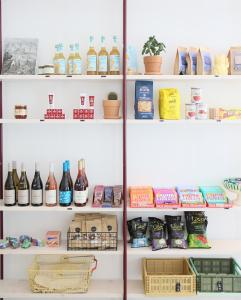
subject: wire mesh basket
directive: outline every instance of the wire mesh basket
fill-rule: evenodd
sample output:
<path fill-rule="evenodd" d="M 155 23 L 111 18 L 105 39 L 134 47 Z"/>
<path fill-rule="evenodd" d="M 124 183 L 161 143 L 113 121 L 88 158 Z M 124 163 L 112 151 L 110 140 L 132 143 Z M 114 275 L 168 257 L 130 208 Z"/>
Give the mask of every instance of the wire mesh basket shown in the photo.
<path fill-rule="evenodd" d="M 53 255 L 40 255 L 35 257 L 34 261 L 28 270 L 29 278 L 29 282 L 31 290 L 35 293 L 85 293 L 88 291 L 90 280 L 92 273 L 97 267 L 97 261 L 94 256 L 75 256 Z"/>
<path fill-rule="evenodd" d="M 155 296 L 163 295 L 164 296 L 185 296 L 194 295 L 196 292 L 196 277 L 187 259 L 148 259 L 144 258 L 143 261 L 143 278 L 145 293 L 146 295 Z"/>
<path fill-rule="evenodd" d="M 118 233 L 116 232 L 74 232 L 68 231 L 67 236 L 67 250 L 87 250 L 85 249 L 92 250 L 117 250 L 118 242 Z"/>

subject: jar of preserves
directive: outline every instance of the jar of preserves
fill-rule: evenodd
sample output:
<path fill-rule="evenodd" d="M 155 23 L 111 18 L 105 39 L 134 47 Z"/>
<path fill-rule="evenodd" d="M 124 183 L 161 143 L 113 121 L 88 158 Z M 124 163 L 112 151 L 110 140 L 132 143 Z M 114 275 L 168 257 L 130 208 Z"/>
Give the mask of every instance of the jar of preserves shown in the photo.
<path fill-rule="evenodd" d="M 26 119 L 27 117 L 27 105 L 15 105 L 15 118 L 18 119 Z"/>

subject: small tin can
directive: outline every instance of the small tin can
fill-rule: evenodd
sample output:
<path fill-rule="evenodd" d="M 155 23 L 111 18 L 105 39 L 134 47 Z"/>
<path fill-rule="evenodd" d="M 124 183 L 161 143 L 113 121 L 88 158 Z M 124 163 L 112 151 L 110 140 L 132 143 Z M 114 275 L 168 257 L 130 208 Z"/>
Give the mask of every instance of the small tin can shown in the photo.
<path fill-rule="evenodd" d="M 192 103 L 190 104 L 185 104 L 185 119 L 195 120 L 196 118 L 197 109 L 196 104 Z"/>
<path fill-rule="evenodd" d="M 208 109 L 207 104 L 202 103 L 198 103 L 197 105 L 196 103 L 196 115 L 198 120 L 204 120 L 208 119 Z"/>
<path fill-rule="evenodd" d="M 191 88 L 191 102 L 194 103 L 200 103 L 202 102 L 201 93 L 201 88 Z"/>

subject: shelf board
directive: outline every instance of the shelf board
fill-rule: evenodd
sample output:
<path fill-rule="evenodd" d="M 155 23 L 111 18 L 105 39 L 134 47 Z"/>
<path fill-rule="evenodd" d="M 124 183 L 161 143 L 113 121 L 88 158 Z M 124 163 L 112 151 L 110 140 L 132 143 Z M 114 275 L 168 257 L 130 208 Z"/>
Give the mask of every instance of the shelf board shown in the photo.
<path fill-rule="evenodd" d="M 148 257 L 152 256 L 165 258 L 170 257 L 217 257 L 215 256 L 229 257 L 237 255 L 240 255 L 241 251 L 241 240 L 210 240 L 209 243 L 212 248 L 208 249 L 164 249 L 157 251 L 151 251 L 151 247 L 135 248 L 131 248 L 130 244 L 128 244 L 128 256 L 133 255 L 137 257 L 139 256 Z"/>
<path fill-rule="evenodd" d="M 153 299 L 153 296 L 146 296 L 144 293 L 144 288 L 142 280 L 128 280 L 128 288 L 127 286 L 128 292 L 128 299 L 144 299 L 146 300 Z M 195 299 L 200 296 L 203 297 L 217 297 L 222 296 L 227 298 L 225 299 L 230 299 L 230 298 L 239 296 L 241 299 L 241 293 L 198 293 L 189 297 L 189 296 L 186 298 Z M 169 298 L 169 296 L 161 296 L 158 298 Z M 177 296 L 175 297 L 180 297 L 177 293 Z"/>
<path fill-rule="evenodd" d="M 215 81 L 230 80 L 241 80 L 241 75 L 225 75 L 221 76 L 209 75 L 147 75 L 142 74 L 138 75 L 127 75 L 127 80 L 131 81 L 138 80 L 146 80 L 165 81 L 186 81 L 199 80 L 197 81 L 204 80 L 211 80 Z"/>
<path fill-rule="evenodd" d="M 187 208 L 183 207 L 177 208 L 136 208 L 127 207 L 127 211 L 130 213 L 135 213 L 139 212 L 139 213 L 162 212 L 175 212 L 194 211 L 200 211 L 213 212 L 217 213 L 224 210 L 225 211 L 228 213 L 233 211 L 236 210 L 241 210 L 241 206 L 234 206 L 230 208 L 211 208 L 207 207 L 203 208 Z"/>
<path fill-rule="evenodd" d="M 210 120 L 212 119 L 204 120 L 189 120 L 185 119 L 177 120 L 164 120 L 156 119 L 150 120 L 132 119 L 128 119 L 127 122 L 127 124 L 137 125 L 141 124 L 150 125 L 158 125 L 162 126 L 169 125 L 192 125 L 190 126 L 197 125 L 205 125 L 203 124 L 210 125 L 214 125 L 218 126 L 225 125 L 241 125 L 241 120 Z"/>
<path fill-rule="evenodd" d="M 0 119 L 0 124 L 19 124 L 23 125 L 30 124 L 39 124 L 43 125 L 54 124 L 72 124 L 85 125 L 89 124 L 93 125 L 100 124 L 107 124 L 105 125 L 112 124 L 122 124 L 122 119 L 99 119 L 85 120 L 65 119 L 55 119 L 57 120 L 49 119 L 48 120 L 42 119 Z"/>
<path fill-rule="evenodd" d="M 84 212 L 82 213 L 91 212 L 101 212 L 99 213 L 108 212 L 112 213 L 117 212 L 122 212 L 122 207 L 112 208 L 101 208 L 93 207 L 91 206 L 91 202 L 89 201 L 86 206 L 82 207 L 79 207 L 72 205 L 68 207 L 64 207 L 57 205 L 59 206 L 51 207 L 45 206 L 45 205 L 37 207 L 29 205 L 30 206 L 24 206 L 22 207 L 17 205 L 8 207 L 4 205 L 3 200 L 0 200 L 0 211 L 17 212 L 23 212 L 21 211 L 28 212 Z"/>
<path fill-rule="evenodd" d="M 26 280 L 19 280 L 5 279 L 0 281 L 0 298 L 24 298 L 22 299 L 31 298 L 53 298 L 58 299 L 63 298 L 94 299 L 92 300 L 101 299 L 122 299 L 123 284 L 121 280 L 91 280 L 89 289 L 87 293 L 83 294 L 77 293 L 79 294 L 57 294 L 53 293 L 49 294 L 43 293 L 31 293 L 29 286 L 29 282 Z"/>
<path fill-rule="evenodd" d="M 67 249 L 66 240 L 64 243 L 63 241 L 61 246 L 56 248 L 44 246 L 45 247 L 39 247 L 33 246 L 27 249 L 19 248 L 15 249 L 9 248 L 4 249 L 0 249 L 0 254 L 7 255 L 51 255 L 49 254 L 56 255 L 81 255 L 92 254 L 97 256 L 118 255 L 122 255 L 123 253 L 123 243 L 122 241 L 118 241 L 118 249 L 116 250 L 79 250 L 67 251 Z"/>
<path fill-rule="evenodd" d="M 51 76 L 45 75 L 0 75 L 0 81 L 20 80 L 46 80 L 44 81 L 51 80 L 63 80 L 68 81 L 79 80 L 77 81 L 86 80 L 103 80 L 101 81 L 108 80 L 122 80 L 124 76 L 120 75 L 49 75 Z"/>

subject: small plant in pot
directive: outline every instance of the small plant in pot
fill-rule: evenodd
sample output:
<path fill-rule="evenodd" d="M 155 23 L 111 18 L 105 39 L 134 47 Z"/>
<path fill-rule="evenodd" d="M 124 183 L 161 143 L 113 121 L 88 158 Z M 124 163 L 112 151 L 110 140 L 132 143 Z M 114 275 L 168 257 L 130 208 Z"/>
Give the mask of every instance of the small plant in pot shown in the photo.
<path fill-rule="evenodd" d="M 144 58 L 145 70 L 145 74 L 150 75 L 160 74 L 161 72 L 161 67 L 162 61 L 161 52 L 165 52 L 166 47 L 165 44 L 156 40 L 155 36 L 151 36 L 148 40 L 143 46 L 142 55 L 147 55 Z"/>
<path fill-rule="evenodd" d="M 103 100 L 104 116 L 105 119 L 118 119 L 120 118 L 119 114 L 120 104 L 120 100 L 118 100 L 118 95 L 114 92 L 110 92 L 108 95 L 108 100 Z"/>

